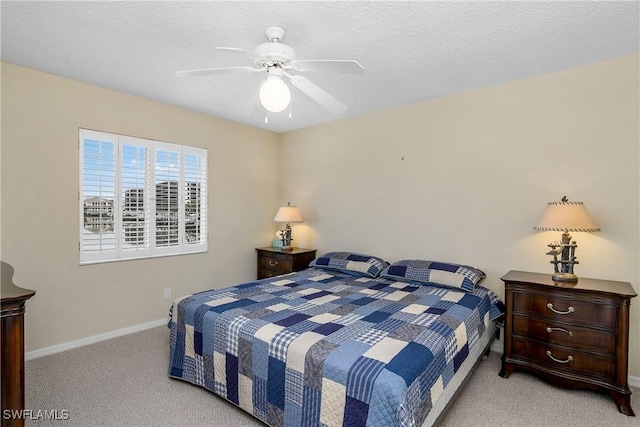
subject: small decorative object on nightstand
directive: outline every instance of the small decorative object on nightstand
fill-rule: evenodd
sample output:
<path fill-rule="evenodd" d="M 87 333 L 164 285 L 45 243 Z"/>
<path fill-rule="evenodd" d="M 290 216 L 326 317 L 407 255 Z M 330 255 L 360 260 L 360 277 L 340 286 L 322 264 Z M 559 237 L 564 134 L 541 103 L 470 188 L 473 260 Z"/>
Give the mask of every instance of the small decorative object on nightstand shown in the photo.
<path fill-rule="evenodd" d="M 569 232 L 598 232 L 600 229 L 592 218 L 582 202 L 569 202 L 565 195 L 560 202 L 549 202 L 546 208 L 534 229 L 541 231 L 563 231 L 561 242 L 555 242 L 548 245 L 552 250 L 546 253 L 553 256 L 554 272 L 552 276 L 555 282 L 572 284 L 577 282 L 578 278 L 574 273 L 574 265 L 578 263 L 574 253 L 577 247 L 576 242 L 571 240 L 572 238 Z"/>
<path fill-rule="evenodd" d="M 285 229 L 279 231 L 281 234 L 282 244 L 282 250 L 289 251 L 295 249 L 292 245 L 291 228 L 290 223 L 302 223 L 303 220 L 296 206 L 291 206 L 289 202 L 287 207 L 280 207 L 274 219 L 275 222 L 286 223 Z"/>
<path fill-rule="evenodd" d="M 531 373 L 551 383 L 569 388 L 598 390 L 607 394 L 614 400 L 620 412 L 629 416 L 635 416 L 630 404 L 631 392 L 628 385 L 628 344 L 630 299 L 636 296 L 631 283 L 583 278 L 571 287 L 557 286 L 549 275 L 519 271 L 511 271 L 501 278 L 505 285 L 505 337 L 500 376 L 506 378 L 514 371 L 519 370 Z"/>
<path fill-rule="evenodd" d="M 258 279 L 268 278 L 277 276 L 288 273 L 300 271 L 308 268 L 310 262 L 314 260 L 316 255 L 316 250 L 298 248 L 285 251 L 271 247 L 264 247 L 262 248 L 256 248 L 257 254 L 257 275 Z"/>

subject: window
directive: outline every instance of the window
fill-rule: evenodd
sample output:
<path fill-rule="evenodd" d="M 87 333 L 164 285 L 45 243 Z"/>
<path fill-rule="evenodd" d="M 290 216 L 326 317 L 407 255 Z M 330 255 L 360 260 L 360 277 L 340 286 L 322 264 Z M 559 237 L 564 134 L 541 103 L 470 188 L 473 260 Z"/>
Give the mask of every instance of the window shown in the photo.
<path fill-rule="evenodd" d="M 203 252 L 207 252 L 207 175 L 208 153 L 205 149 L 89 130 L 79 129 L 80 171 L 80 264 Z"/>

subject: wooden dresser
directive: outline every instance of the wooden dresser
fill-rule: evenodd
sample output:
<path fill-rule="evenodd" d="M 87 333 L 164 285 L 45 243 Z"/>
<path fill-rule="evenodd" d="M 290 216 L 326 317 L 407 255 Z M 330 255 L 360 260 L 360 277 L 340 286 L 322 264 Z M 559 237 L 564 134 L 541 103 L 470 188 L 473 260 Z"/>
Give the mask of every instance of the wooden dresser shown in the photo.
<path fill-rule="evenodd" d="M 12 280 L 14 269 L 8 264 L 1 261 L 1 340 L 0 344 L 1 370 L 1 410 L 2 427 L 24 426 L 24 418 L 5 417 L 6 410 L 17 411 L 24 409 L 25 398 L 24 393 L 24 314 L 26 301 L 34 295 L 35 291 L 21 288 L 15 285 Z"/>
<path fill-rule="evenodd" d="M 635 416 L 630 404 L 631 392 L 628 385 L 628 344 L 630 299 L 637 296 L 630 283 L 582 278 L 574 285 L 556 285 L 551 279 L 551 275 L 518 271 L 511 271 L 501 278 L 505 285 L 505 303 L 506 307 L 504 351 L 500 376 L 506 378 L 516 370 L 526 371 L 557 385 L 570 388 L 593 389 L 606 393 L 614 400 L 620 412 L 626 415 Z"/>
<path fill-rule="evenodd" d="M 273 277 L 302 270 L 308 268 L 310 262 L 315 260 L 316 250 L 297 248 L 289 251 L 285 251 L 270 247 L 264 247 L 262 248 L 256 248 L 257 254 L 257 275 L 258 279 Z"/>

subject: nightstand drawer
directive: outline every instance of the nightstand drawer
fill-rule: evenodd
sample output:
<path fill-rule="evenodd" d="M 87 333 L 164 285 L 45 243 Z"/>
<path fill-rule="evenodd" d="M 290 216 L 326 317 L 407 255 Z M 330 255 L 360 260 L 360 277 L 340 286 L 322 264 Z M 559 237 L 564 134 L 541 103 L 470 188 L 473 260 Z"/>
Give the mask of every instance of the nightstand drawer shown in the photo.
<path fill-rule="evenodd" d="M 276 255 L 261 256 L 259 260 L 261 270 L 269 270 L 281 272 L 280 274 L 288 273 L 292 271 L 291 259 L 285 256 Z"/>
<path fill-rule="evenodd" d="M 589 325 L 596 325 L 601 328 L 604 327 L 615 331 L 618 313 L 616 306 L 601 304 L 597 304 L 575 299 L 563 298 L 550 294 L 526 293 L 517 291 L 513 293 L 513 312 L 538 316 L 548 319 L 557 320 L 574 323 L 574 322 Z"/>
<path fill-rule="evenodd" d="M 531 362 L 554 370 L 571 371 L 578 374 L 586 375 L 590 377 L 597 376 L 609 379 L 613 378 L 615 371 L 615 366 L 614 359 L 608 357 L 559 346 L 542 343 L 536 341 L 514 336 L 513 341 L 514 357 L 521 355 Z"/>
<path fill-rule="evenodd" d="M 297 248 L 285 251 L 269 247 L 263 248 L 256 248 L 257 254 L 257 269 L 258 279 L 269 278 L 281 275 L 300 271 L 308 268 L 310 262 L 315 258 L 316 250 Z"/>
<path fill-rule="evenodd" d="M 279 276 L 285 274 L 287 274 L 287 272 L 278 271 L 274 270 L 260 269 L 259 274 L 261 279 L 262 278 L 271 278 Z"/>
<path fill-rule="evenodd" d="M 568 324 L 555 322 L 547 320 L 537 319 L 524 316 L 513 315 L 513 334 L 533 338 L 542 341 L 554 344 L 563 345 L 584 350 L 595 350 L 614 354 L 616 348 L 615 335 L 609 331 L 605 331 Z"/>

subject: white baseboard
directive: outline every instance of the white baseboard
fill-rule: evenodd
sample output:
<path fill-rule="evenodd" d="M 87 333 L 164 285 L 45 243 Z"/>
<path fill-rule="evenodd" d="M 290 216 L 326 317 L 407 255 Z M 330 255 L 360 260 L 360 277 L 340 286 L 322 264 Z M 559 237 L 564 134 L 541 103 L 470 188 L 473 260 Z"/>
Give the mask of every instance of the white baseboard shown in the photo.
<path fill-rule="evenodd" d="M 126 335 L 157 327 L 167 324 L 167 318 L 136 325 L 129 327 L 88 337 L 77 340 L 27 352 L 25 355 L 25 360 L 30 360 L 84 346 L 103 341 L 117 337 Z"/>
<path fill-rule="evenodd" d="M 640 377 L 632 376 L 631 375 L 628 377 L 628 381 L 630 386 L 640 388 Z"/>
<path fill-rule="evenodd" d="M 502 354 L 503 352 L 503 342 L 498 340 L 494 340 L 491 345 L 490 347 L 490 351 L 495 352 L 499 354 Z"/>

